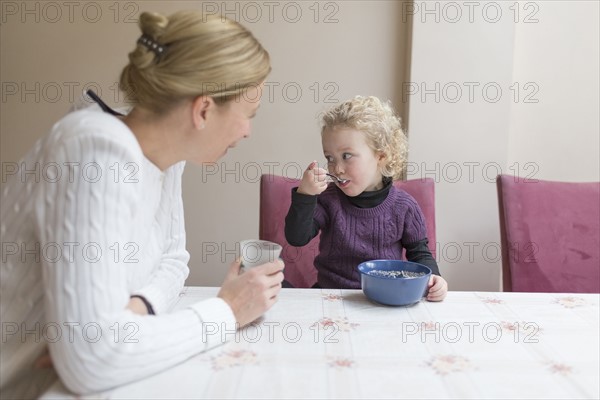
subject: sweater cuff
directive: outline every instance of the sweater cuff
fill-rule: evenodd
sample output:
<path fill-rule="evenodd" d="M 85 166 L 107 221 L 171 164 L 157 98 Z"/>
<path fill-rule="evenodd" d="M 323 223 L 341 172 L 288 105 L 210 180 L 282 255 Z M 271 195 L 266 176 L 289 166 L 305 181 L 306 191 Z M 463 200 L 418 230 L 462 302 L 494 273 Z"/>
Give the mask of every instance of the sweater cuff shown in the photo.
<path fill-rule="evenodd" d="M 317 195 L 312 195 L 302 194 L 297 192 L 298 188 L 299 187 L 294 187 L 293 189 L 292 187 L 292 192 L 291 197 L 292 203 L 306 205 L 316 205 L 317 201 Z"/>
<path fill-rule="evenodd" d="M 238 326 L 232 310 L 228 304 L 221 298 L 215 297 L 195 303 L 189 306 L 196 314 L 200 320 L 202 332 L 202 340 L 205 345 L 205 349 L 209 349 L 215 347 L 235 338 Z"/>

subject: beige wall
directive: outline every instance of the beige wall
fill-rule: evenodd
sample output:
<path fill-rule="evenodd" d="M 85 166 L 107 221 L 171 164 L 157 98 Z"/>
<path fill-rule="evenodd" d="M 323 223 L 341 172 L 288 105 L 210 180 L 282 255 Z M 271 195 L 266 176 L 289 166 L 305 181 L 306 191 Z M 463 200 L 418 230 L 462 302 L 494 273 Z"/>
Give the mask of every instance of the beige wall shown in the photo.
<path fill-rule="evenodd" d="M 410 160 L 414 165 L 409 177 L 429 176 L 437 179 L 436 194 L 437 227 L 440 268 L 453 289 L 497 290 L 500 286 L 499 233 L 495 177 L 499 172 L 524 177 L 573 181 L 599 180 L 598 74 L 598 3 L 581 1 L 539 1 L 535 2 L 475 2 L 469 7 L 459 1 L 459 8 L 441 2 L 418 2 L 414 13 L 410 96 Z M 457 96 L 457 86 L 462 92 L 462 97 Z"/>
<path fill-rule="evenodd" d="M 525 175 L 532 174 L 541 179 L 572 181 L 600 181 L 599 151 L 600 147 L 599 89 L 600 69 L 600 36 L 599 27 L 600 3 L 596 1 L 578 1 L 574 2 L 544 2 L 539 24 L 521 24 L 516 26 L 513 77 L 514 82 L 524 82 L 533 81 L 539 88 L 538 103 L 514 103 L 511 111 L 508 163 L 513 166 L 519 164 Z M 536 87 L 532 86 L 526 91 L 522 91 L 521 96 L 532 94 Z"/>
<path fill-rule="evenodd" d="M 140 10 L 154 10 L 168 13 L 180 9 L 197 8 L 225 13 L 250 28 L 272 55 L 273 73 L 269 76 L 260 111 L 254 122 L 252 137 L 233 150 L 213 169 L 189 165 L 184 176 L 184 196 L 189 249 L 192 255 L 189 285 L 220 285 L 238 240 L 258 237 L 258 175 L 269 172 L 299 177 L 302 169 L 314 159 L 323 162 L 316 115 L 327 106 L 358 94 L 371 94 L 397 101 L 405 66 L 405 41 L 404 24 L 398 23 L 401 13 L 400 3 L 394 1 L 302 2 L 160 2 L 156 1 L 122 2 L 117 12 L 113 2 L 74 2 L 77 6 L 61 6 L 62 17 L 58 18 L 57 8 L 38 2 L 18 2 L 3 5 L 2 35 L 0 43 L 3 91 L 1 118 L 2 161 L 16 161 L 68 108 L 70 87 L 78 95 L 84 86 L 98 87 L 109 104 L 120 101 L 114 85 L 139 34 L 134 21 Z"/>
<path fill-rule="evenodd" d="M 436 178 L 437 230 L 440 268 L 454 290 L 498 290 L 500 278 L 496 191 L 492 180 L 497 172 L 528 174 L 534 170 L 524 168 L 527 162 L 535 163 L 536 177 L 544 179 L 598 180 L 598 2 L 518 2 L 519 22 L 514 23 L 514 2 L 476 2 L 471 22 L 466 2 L 417 2 L 414 10 L 407 1 L 357 1 L 315 2 L 204 2 L 205 9 L 226 12 L 250 28 L 272 54 L 273 70 L 250 140 L 245 141 L 212 169 L 189 166 L 183 179 L 191 273 L 188 285 L 220 285 L 237 240 L 258 236 L 258 174 L 271 172 L 295 177 L 312 159 L 322 160 L 316 115 L 332 102 L 337 102 L 357 94 L 372 94 L 393 100 L 400 111 L 405 113 L 403 99 L 409 101 L 410 177 L 429 176 Z M 201 1 L 145 2 L 76 2 L 2 1 L 1 6 L 0 69 L 2 89 L 0 116 L 1 161 L 15 161 L 67 111 L 70 99 L 85 87 L 97 87 L 111 105 L 120 101 L 115 87 L 120 69 L 139 34 L 134 20 L 141 10 L 171 11 L 203 7 Z M 412 9 L 415 13 L 411 54 L 404 48 Z M 525 103 L 525 95 L 531 93 L 530 81 L 538 86 L 537 103 Z M 409 55 L 412 59 L 408 86 L 402 87 Z M 502 16 L 495 24 L 494 4 L 502 3 Z M 497 102 L 492 102 L 497 86 L 503 91 Z M 435 102 L 435 83 L 440 82 L 439 101 Z M 457 85 L 462 91 L 462 99 L 455 102 Z M 517 81 L 521 94 L 516 102 L 514 97 Z M 524 17 L 538 19 L 538 23 L 524 23 Z M 474 87 L 472 103 L 469 99 L 469 87 Z M 458 9 L 463 17 L 454 23 Z M 423 89 L 433 90 L 422 99 Z"/>

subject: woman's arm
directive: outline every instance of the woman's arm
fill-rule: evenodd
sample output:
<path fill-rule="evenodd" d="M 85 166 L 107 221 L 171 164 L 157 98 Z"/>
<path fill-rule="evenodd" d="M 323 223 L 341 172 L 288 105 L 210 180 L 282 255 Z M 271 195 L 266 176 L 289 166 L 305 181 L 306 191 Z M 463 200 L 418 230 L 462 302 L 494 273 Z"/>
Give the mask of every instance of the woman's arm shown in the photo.
<path fill-rule="evenodd" d="M 136 264 L 124 263 L 122 257 L 115 259 L 112 248 L 136 241 L 133 219 L 144 199 L 140 199 L 140 187 L 135 183 L 127 183 L 124 169 L 109 167 L 131 162 L 140 164 L 140 155 L 133 146 L 127 144 L 127 138 L 109 138 L 92 133 L 68 138 L 49 149 L 47 162 L 55 162 L 59 165 L 93 165 L 103 174 L 100 179 L 85 174 L 81 169 L 72 174 L 73 180 L 61 179 L 56 182 L 41 181 L 41 194 L 36 202 L 36 222 L 41 249 L 56 243 L 75 250 L 55 261 L 42 260 L 43 282 L 45 293 L 45 321 L 62 328 L 63 334 L 60 339 L 48 344 L 53 363 L 60 377 L 68 388 L 78 394 L 104 390 L 152 375 L 223 342 L 220 334 L 209 334 L 216 326 L 219 333 L 225 330 L 234 331 L 236 319 L 231 307 L 221 298 L 208 299 L 171 314 L 152 316 L 140 316 L 126 308 L 130 301 L 130 285 Z"/>
<path fill-rule="evenodd" d="M 189 274 L 188 263 L 190 256 L 186 248 L 186 238 L 183 203 L 181 193 L 181 178 L 185 166 L 184 162 L 174 165 L 171 171 L 166 172 L 175 175 L 168 181 L 172 186 L 164 190 L 173 196 L 173 205 L 170 213 L 169 234 L 166 247 L 159 266 L 146 285 L 132 293 L 143 297 L 152 307 L 154 313 L 159 314 L 169 310 L 177 300 L 185 281 Z"/>

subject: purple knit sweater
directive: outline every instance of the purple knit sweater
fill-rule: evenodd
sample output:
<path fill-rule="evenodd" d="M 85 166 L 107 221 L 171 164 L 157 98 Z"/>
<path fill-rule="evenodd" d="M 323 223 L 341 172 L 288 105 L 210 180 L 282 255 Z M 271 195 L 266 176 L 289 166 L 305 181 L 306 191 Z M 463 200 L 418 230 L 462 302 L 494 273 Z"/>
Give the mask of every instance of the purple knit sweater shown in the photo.
<path fill-rule="evenodd" d="M 318 198 L 315 216 L 321 230 L 319 253 L 315 259 L 315 266 L 318 271 L 318 284 L 323 288 L 344 288 L 361 289 L 360 274 L 357 269 L 358 264 L 365 261 L 377 259 L 401 259 L 403 243 L 412 243 L 427 238 L 424 216 L 414 198 L 404 191 L 392 186 L 385 201 L 374 208 L 359 208 L 351 204 L 345 194 L 334 185 L 330 185 Z"/>

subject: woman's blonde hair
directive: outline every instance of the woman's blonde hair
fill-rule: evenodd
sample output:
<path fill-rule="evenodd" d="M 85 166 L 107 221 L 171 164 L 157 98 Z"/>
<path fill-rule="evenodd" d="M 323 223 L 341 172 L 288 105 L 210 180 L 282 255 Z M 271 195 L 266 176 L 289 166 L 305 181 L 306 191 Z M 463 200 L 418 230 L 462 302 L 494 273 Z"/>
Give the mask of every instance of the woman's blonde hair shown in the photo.
<path fill-rule="evenodd" d="M 180 11 L 168 17 L 155 13 L 144 12 L 140 15 L 139 22 L 143 37 L 148 38 L 160 46 L 164 47 L 164 51 L 159 54 L 143 43 L 138 43 L 134 51 L 129 54 L 129 63 L 122 71 L 120 81 L 121 87 L 130 102 L 159 114 L 165 112 L 181 101 L 203 95 L 212 96 L 217 104 L 222 104 L 240 95 L 247 89 L 263 82 L 271 70 L 269 54 L 249 31 L 238 23 L 224 17 L 215 15 L 204 15 L 197 11 Z"/>
<path fill-rule="evenodd" d="M 348 128 L 358 130 L 365 134 L 369 145 L 375 152 L 383 153 L 385 157 L 381 172 L 383 176 L 390 177 L 395 180 L 402 177 L 407 159 L 407 140 L 401 126 L 401 120 L 395 113 L 390 102 L 383 102 L 373 96 L 366 97 L 357 96 L 326 111 L 321 118 L 322 124 L 321 133 L 338 128 Z"/>

